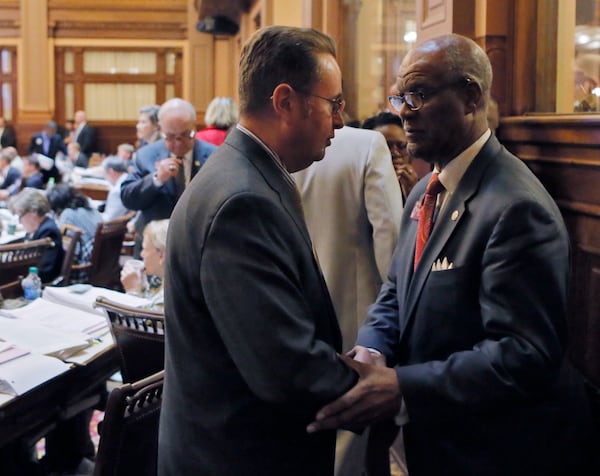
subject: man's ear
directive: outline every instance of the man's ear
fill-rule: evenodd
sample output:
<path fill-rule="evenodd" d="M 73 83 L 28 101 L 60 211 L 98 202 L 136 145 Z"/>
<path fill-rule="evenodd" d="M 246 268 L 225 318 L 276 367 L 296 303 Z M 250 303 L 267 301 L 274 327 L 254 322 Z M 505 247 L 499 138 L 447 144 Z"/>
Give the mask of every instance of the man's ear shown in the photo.
<path fill-rule="evenodd" d="M 473 113 L 482 106 L 483 98 L 483 94 L 480 86 L 477 82 L 473 81 L 469 81 L 464 87 L 466 102 L 466 113 Z"/>
<path fill-rule="evenodd" d="M 292 108 L 293 97 L 295 93 L 294 89 L 290 85 L 286 83 L 281 83 L 274 89 L 271 98 L 273 108 L 276 114 L 281 115 L 285 114 L 285 115 L 289 114 Z"/>

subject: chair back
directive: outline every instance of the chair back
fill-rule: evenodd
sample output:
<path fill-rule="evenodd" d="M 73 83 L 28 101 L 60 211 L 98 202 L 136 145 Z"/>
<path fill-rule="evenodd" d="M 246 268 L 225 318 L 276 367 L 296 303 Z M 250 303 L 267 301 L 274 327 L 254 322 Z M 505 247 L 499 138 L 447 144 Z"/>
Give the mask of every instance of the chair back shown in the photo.
<path fill-rule="evenodd" d="M 3 301 L 5 299 L 15 299 L 23 296 L 23 290 L 21 284 L 21 280 L 17 278 L 17 280 L 9 282 L 10 283 L 0 284 L 0 301 Z M 2 307 L 2 302 L 0 302 L 0 307 Z"/>
<path fill-rule="evenodd" d="M 45 250 L 55 245 L 51 238 L 47 237 L 42 239 L 4 245 L 0 245 L 0 284 L 5 284 L 16 280 L 28 274 L 28 267 L 38 265 Z"/>
<path fill-rule="evenodd" d="M 120 281 L 120 262 L 121 250 L 124 238 L 127 231 L 127 224 L 129 220 L 135 216 L 135 211 L 131 213 L 107 222 L 102 222 L 98 224 L 95 234 L 92 252 L 89 265 L 74 266 L 73 269 L 88 270 L 89 283 L 95 286 L 118 290 L 122 289 Z"/>
<path fill-rule="evenodd" d="M 139 381 L 114 388 L 110 393 L 107 402 L 104 418 L 100 426 L 100 440 L 95 463 L 94 476 L 155 476 L 157 472 L 158 434 L 164 375 L 164 370 L 144 379 Z"/>
<path fill-rule="evenodd" d="M 95 306 L 104 310 L 111 323 L 111 331 L 119 352 L 121 363 L 121 370 L 123 381 L 131 383 L 146 377 L 164 368 L 165 324 L 163 312 L 123 305 L 101 296 L 96 299 Z"/>
<path fill-rule="evenodd" d="M 62 243 L 65 253 L 59 277 L 53 281 L 53 285 L 65 286 L 71 284 L 71 277 L 74 264 L 75 256 L 77 250 L 77 246 L 80 242 L 83 230 L 75 226 L 68 224 L 61 227 L 62 237 Z"/>

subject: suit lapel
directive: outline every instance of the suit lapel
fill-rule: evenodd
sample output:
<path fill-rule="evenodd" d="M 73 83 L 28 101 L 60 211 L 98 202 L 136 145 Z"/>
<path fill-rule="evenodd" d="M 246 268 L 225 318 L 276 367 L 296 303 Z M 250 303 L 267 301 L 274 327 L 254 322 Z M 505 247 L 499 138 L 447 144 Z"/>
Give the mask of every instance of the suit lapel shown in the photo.
<path fill-rule="evenodd" d="M 501 151 L 501 146 L 496 138 L 492 136 L 480 151 L 466 171 L 453 195 L 449 198 L 442 212 L 438 218 L 431 235 L 425 247 L 418 266 L 410 279 L 411 264 L 405 263 L 404 269 L 405 287 L 405 307 L 406 311 L 405 318 L 401 324 L 401 335 L 404 336 L 404 331 L 410 321 L 414 316 L 416 307 L 423 288 L 431 271 L 434 261 L 441 255 L 442 251 L 452 236 L 457 226 L 464 218 L 465 214 L 468 210 L 468 203 L 477 191 L 483 174 L 492 160 Z M 416 238 L 417 223 L 415 221 L 410 228 L 410 237 L 413 248 L 412 258 L 414 256 L 414 245 Z"/>

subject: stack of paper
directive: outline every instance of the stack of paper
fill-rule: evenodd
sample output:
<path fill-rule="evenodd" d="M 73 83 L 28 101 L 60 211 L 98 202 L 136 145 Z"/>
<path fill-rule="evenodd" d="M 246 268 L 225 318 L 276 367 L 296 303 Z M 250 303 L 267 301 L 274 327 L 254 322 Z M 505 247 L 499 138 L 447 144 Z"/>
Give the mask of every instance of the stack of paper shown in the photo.
<path fill-rule="evenodd" d="M 26 353 L 19 357 L 11 359 L 0 364 L 0 393 L 11 395 L 19 395 L 68 370 L 70 365 L 56 358 L 34 353 Z"/>
<path fill-rule="evenodd" d="M 104 316 L 103 310 L 95 308 L 94 305 L 97 297 L 102 296 L 120 304 L 135 307 L 147 306 L 151 302 L 147 299 L 108 289 L 89 285 L 76 284 L 71 286 L 59 287 L 44 287 L 43 299 L 65 305 L 74 307 Z"/>

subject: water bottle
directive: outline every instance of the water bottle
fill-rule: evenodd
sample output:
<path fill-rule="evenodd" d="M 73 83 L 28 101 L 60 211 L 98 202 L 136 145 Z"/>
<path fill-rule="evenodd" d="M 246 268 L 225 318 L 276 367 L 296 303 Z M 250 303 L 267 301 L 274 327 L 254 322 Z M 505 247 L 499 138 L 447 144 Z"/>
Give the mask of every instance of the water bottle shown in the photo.
<path fill-rule="evenodd" d="M 54 187 L 55 183 L 55 178 L 53 177 L 49 177 L 46 187 L 46 190 L 50 190 Z"/>
<path fill-rule="evenodd" d="M 36 299 L 42 295 L 42 283 L 40 278 L 38 275 L 38 271 L 37 267 L 29 267 L 29 274 L 23 279 L 21 283 L 24 293 L 24 297 L 26 301 L 32 301 Z"/>

